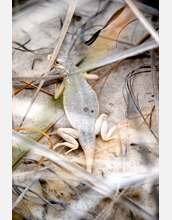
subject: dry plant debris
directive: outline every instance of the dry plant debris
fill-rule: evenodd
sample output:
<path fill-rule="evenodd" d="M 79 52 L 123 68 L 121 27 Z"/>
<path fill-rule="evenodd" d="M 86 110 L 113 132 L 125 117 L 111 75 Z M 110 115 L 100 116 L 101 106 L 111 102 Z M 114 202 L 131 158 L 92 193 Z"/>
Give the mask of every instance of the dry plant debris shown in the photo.
<path fill-rule="evenodd" d="M 13 98 L 12 102 L 13 108 L 13 179 L 12 183 L 13 201 L 13 219 L 100 219 L 159 219 L 159 91 L 159 38 L 158 34 L 159 26 L 159 13 L 157 5 L 150 5 L 150 1 L 144 2 L 127 0 L 123 2 L 106 0 L 92 1 L 87 0 L 59 1 L 30 0 L 25 2 L 21 1 L 13 1 L 13 49 L 12 53 L 13 63 Z M 60 147 L 54 151 L 49 149 L 59 142 L 64 142 L 56 133 L 58 128 L 70 126 L 63 109 L 63 95 L 57 100 L 53 99 L 54 84 L 62 81 L 65 74 L 60 75 L 53 67 L 54 60 L 60 54 L 69 56 L 79 69 L 75 74 L 80 71 L 97 74 L 100 80 L 89 82 L 98 97 L 100 112 L 108 114 L 109 127 L 120 125 L 115 134 L 118 138 L 105 143 L 100 137 L 96 137 L 96 149 L 94 157 L 93 170 L 91 174 L 85 171 L 85 160 L 82 149 L 80 148 L 66 155 L 68 147 Z M 48 54 L 53 54 L 49 63 L 47 59 Z M 132 126 L 122 126 L 128 123 Z"/>

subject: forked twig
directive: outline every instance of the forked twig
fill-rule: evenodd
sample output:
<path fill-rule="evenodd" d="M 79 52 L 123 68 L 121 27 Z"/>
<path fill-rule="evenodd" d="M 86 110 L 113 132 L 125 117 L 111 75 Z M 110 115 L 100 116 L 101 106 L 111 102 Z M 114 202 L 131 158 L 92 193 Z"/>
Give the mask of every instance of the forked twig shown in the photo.
<path fill-rule="evenodd" d="M 17 94 L 24 89 L 28 87 L 30 87 L 34 89 L 37 89 L 37 87 L 31 84 L 36 81 L 32 81 L 28 83 L 25 81 L 19 81 L 24 84 L 26 85 L 16 91 L 14 94 L 15 96 Z M 44 93 L 53 97 L 54 97 L 54 95 L 47 91 L 43 89 L 40 89 L 40 92 Z"/>

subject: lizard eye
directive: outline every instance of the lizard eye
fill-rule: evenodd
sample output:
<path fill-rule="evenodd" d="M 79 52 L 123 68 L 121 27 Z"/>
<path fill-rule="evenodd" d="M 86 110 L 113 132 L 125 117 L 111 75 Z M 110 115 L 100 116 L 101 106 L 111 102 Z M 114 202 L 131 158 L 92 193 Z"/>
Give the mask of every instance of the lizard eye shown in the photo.
<path fill-rule="evenodd" d="M 60 62 L 56 60 L 55 63 L 57 65 L 61 64 L 60 63 Z"/>

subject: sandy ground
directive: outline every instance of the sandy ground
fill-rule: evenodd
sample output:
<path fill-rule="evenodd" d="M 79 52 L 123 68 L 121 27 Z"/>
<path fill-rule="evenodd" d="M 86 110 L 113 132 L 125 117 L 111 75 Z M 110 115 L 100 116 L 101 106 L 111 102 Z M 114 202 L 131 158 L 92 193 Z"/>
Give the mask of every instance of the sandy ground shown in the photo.
<path fill-rule="evenodd" d="M 115 70 L 113 70 L 106 80 L 103 80 L 93 87 L 98 97 L 100 112 L 108 114 L 108 126 L 129 124 L 132 126 L 126 126 L 119 128 L 117 134 L 119 138 L 104 143 L 99 135 L 96 140 L 96 150 L 95 154 L 92 174 L 98 178 L 104 180 L 116 178 L 120 176 L 126 176 L 150 170 L 157 170 L 159 166 L 159 157 L 157 141 L 142 118 L 134 120 L 130 120 L 126 118 L 126 114 L 127 108 L 123 94 L 124 80 L 128 73 L 132 71 L 133 69 L 143 65 L 151 65 L 151 57 L 141 58 L 127 60 Z M 31 40 L 25 46 L 31 50 L 35 50 L 39 48 L 49 48 L 41 51 L 36 51 L 35 54 L 28 52 L 15 51 L 13 55 L 13 63 L 12 69 L 16 76 L 39 76 L 44 73 L 48 63 L 47 54 L 51 53 L 59 35 L 60 27 L 59 12 L 64 20 L 68 6 L 67 2 L 62 4 L 59 11 L 59 4 L 54 1 L 48 2 L 43 2 L 18 14 L 13 17 L 13 41 L 23 43 L 27 41 L 30 35 Z M 83 201 L 76 196 L 76 194 L 50 172 L 44 171 L 41 176 L 45 183 L 37 182 L 30 188 L 46 198 L 56 199 L 70 205 L 83 215 L 88 219 L 93 219 L 92 215 L 86 212 L 87 208 Z M 136 96 L 143 115 L 149 115 L 155 103 L 153 95 L 152 76 L 151 72 L 139 74 L 134 80 L 133 91 Z M 55 208 L 38 204 L 24 200 L 18 204 L 16 209 L 27 216 L 27 219 L 63 219 Z M 67 53 L 73 41 L 70 35 L 90 16 L 95 12 L 98 6 L 98 2 L 86 1 L 79 1 L 75 12 L 82 16 L 81 21 L 73 20 L 70 28 L 61 50 L 63 53 Z M 156 214 L 158 211 L 154 201 L 152 192 L 149 187 L 144 186 L 126 189 L 125 194 L 135 202 L 151 214 Z M 13 97 L 13 124 L 14 128 L 18 127 L 27 109 L 35 91 L 33 90 L 23 90 Z M 34 123 L 38 120 L 40 115 L 51 102 L 53 98 L 40 92 L 29 113 L 24 122 L 23 126 L 28 127 L 33 127 Z M 28 186 L 33 177 L 37 175 L 34 171 L 36 165 L 32 164 L 22 164 L 13 172 L 15 183 L 22 186 Z M 147 32 L 143 26 L 137 21 L 130 24 L 126 29 L 120 40 L 134 44 L 138 42 Z M 115 203 L 109 211 L 106 219 L 131 219 L 131 212 L 122 204 Z M 71 58 L 75 64 L 82 59 L 87 52 L 89 48 L 78 39 L 71 53 Z M 90 25 L 104 25 L 114 12 L 122 6 L 117 3 L 112 3 L 112 7 L 108 7 L 106 11 L 100 16 L 91 22 Z M 99 200 L 96 196 L 88 191 L 77 190 L 82 196 L 96 214 L 100 211 Z M 78 186 L 78 180 L 72 175 L 61 169 L 50 162 L 43 163 L 52 169 L 74 187 Z M 68 159 L 74 161 L 85 168 L 85 160 L 82 149 L 80 148 L 64 156 Z M 62 127 L 71 127 L 65 115 L 54 125 L 50 132 L 56 132 L 57 128 Z M 148 146 L 146 154 L 150 161 L 149 167 L 145 165 L 141 148 L 138 144 L 140 140 Z M 151 128 L 158 138 L 158 128 L 156 112 L 153 111 Z M 117 48 L 113 48 L 106 56 L 111 56 L 112 53 L 117 53 L 131 47 L 118 43 Z M 114 65 L 112 64 L 95 72 L 100 78 Z M 106 209 L 111 202 L 109 198 L 104 198 L 101 203 L 101 210 Z M 58 210 L 60 209 L 66 219 L 78 219 L 69 215 L 68 211 L 63 211 L 59 205 L 54 205 Z M 49 140 L 45 137 L 39 141 L 43 145 L 49 148 Z M 39 160 L 40 156 L 30 153 L 26 157 Z M 53 94 L 54 84 L 44 88 L 48 91 Z M 57 149 L 56 151 L 63 155 L 69 148 Z M 52 135 L 53 144 L 58 140 L 58 135 Z M 33 69 L 31 70 L 33 59 L 42 59 L 36 61 Z M 17 196 L 13 193 L 13 202 Z M 134 214 L 135 219 L 142 219 Z M 17 88 L 13 86 L 13 91 L 16 92 Z M 92 31 L 93 34 L 97 30 L 96 27 Z M 43 190 L 44 186 L 49 195 Z M 98 56 L 96 53 L 91 56 Z M 95 81 L 88 81 L 91 84 Z"/>

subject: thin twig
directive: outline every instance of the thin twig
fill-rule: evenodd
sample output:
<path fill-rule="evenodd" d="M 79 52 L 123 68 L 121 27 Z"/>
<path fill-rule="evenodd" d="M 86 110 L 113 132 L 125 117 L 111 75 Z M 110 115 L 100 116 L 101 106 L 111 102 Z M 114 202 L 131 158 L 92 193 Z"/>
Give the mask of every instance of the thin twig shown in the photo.
<path fill-rule="evenodd" d="M 131 0 L 125 0 L 125 1 L 128 5 L 134 14 L 139 18 L 141 22 L 144 26 L 151 34 L 158 44 L 159 44 L 159 36 L 158 34 L 149 22 L 147 21 L 139 10 Z"/>
<path fill-rule="evenodd" d="M 28 87 L 30 87 L 34 89 L 37 89 L 37 86 L 31 84 L 36 81 L 33 81 L 29 83 L 28 83 L 25 81 L 20 81 L 21 83 L 26 84 L 25 88 Z M 43 89 L 39 89 L 41 90 L 39 91 L 43 93 L 51 96 L 53 97 L 55 96 L 51 93 Z M 14 93 L 15 94 L 18 92 Z"/>
<path fill-rule="evenodd" d="M 26 193 L 29 189 L 35 182 L 35 180 L 36 182 L 38 178 L 41 178 L 39 177 L 43 174 L 42 173 L 38 173 L 37 175 L 25 189 L 16 200 L 13 204 L 12 207 L 13 210 L 25 195 Z"/>
<path fill-rule="evenodd" d="M 59 52 L 68 29 L 72 18 L 74 13 L 77 2 L 77 0 L 74 0 L 70 3 L 68 11 L 66 15 L 65 21 L 61 31 L 60 34 L 58 43 L 54 49 L 53 53 L 46 69 L 44 76 L 47 76 L 49 73 L 56 58 Z M 20 124 L 20 128 L 21 127 L 29 111 L 37 96 L 43 84 L 44 84 L 45 80 L 41 80 L 41 81 L 38 87 L 26 112 Z"/>
<path fill-rule="evenodd" d="M 24 89 L 30 85 L 34 82 L 36 81 L 32 81 L 28 83 L 26 83 L 26 85 L 16 91 L 13 95 L 14 96 Z"/>

